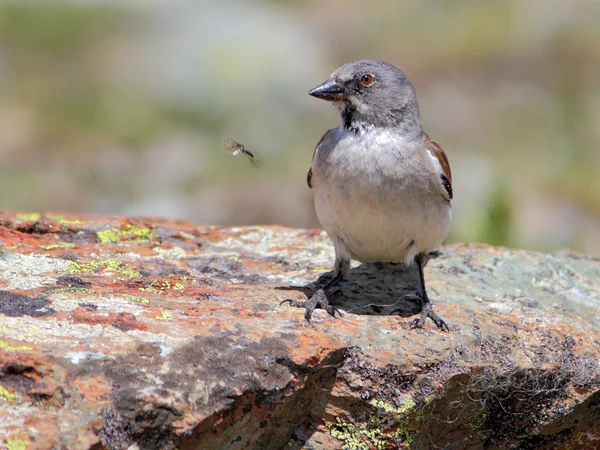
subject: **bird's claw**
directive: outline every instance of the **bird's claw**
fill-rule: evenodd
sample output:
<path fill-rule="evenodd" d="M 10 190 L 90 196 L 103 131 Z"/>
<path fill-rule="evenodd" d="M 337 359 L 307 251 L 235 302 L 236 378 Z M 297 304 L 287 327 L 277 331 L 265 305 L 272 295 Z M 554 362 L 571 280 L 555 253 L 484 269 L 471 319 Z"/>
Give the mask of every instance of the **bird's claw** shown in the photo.
<path fill-rule="evenodd" d="M 427 318 L 430 318 L 441 331 L 450 332 L 449 326 L 446 323 L 441 317 L 434 313 L 430 302 L 424 303 L 424 304 L 419 318 L 414 320 L 411 325 L 411 328 L 422 328 Z"/>
<path fill-rule="evenodd" d="M 325 310 L 329 315 L 335 318 L 336 312 L 341 318 L 342 314 L 338 309 L 330 305 L 326 295 L 323 289 L 320 289 L 315 292 L 311 298 L 306 301 L 303 301 L 291 299 L 285 299 L 279 304 L 289 303 L 291 307 L 305 308 L 305 318 L 309 323 L 311 320 L 313 311 L 318 307 Z"/>

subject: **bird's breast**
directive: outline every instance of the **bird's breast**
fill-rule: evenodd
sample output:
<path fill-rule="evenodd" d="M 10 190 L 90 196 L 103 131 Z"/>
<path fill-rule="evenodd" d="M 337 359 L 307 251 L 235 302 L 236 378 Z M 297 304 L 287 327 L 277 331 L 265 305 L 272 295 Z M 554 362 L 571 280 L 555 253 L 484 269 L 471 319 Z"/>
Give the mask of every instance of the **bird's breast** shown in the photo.
<path fill-rule="evenodd" d="M 316 212 L 321 223 L 328 233 L 342 238 L 354 258 L 363 261 L 392 261 L 409 262 L 416 251 L 426 251 L 437 247 L 446 236 L 450 223 L 450 206 L 432 193 L 423 178 L 430 176 L 424 158 L 420 158 L 416 147 L 399 139 L 379 134 L 371 136 L 342 136 L 334 144 L 325 142 L 318 150 L 312 165 Z"/>

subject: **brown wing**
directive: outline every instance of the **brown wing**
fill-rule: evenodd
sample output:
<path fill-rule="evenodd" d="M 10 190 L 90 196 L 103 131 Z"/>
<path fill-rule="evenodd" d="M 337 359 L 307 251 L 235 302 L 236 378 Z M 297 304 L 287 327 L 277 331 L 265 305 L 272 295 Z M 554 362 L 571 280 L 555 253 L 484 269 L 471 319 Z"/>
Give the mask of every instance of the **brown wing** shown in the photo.
<path fill-rule="evenodd" d="M 312 167 L 311 165 L 307 174 L 307 181 L 308 187 L 312 189 L 312 176 L 313 172 L 312 171 Z M 319 146 L 324 140 L 326 136 L 329 132 L 330 130 L 324 134 L 320 139 L 317 144 L 314 151 L 313 152 L 312 160 L 310 161 L 314 160 L 315 155 L 317 150 Z"/>
<path fill-rule="evenodd" d="M 441 169 L 440 178 L 441 183 L 447 195 L 449 200 L 453 198 L 452 179 L 451 171 L 448 159 L 443 149 L 426 134 L 424 132 L 426 148 L 432 157 L 438 162 Z"/>

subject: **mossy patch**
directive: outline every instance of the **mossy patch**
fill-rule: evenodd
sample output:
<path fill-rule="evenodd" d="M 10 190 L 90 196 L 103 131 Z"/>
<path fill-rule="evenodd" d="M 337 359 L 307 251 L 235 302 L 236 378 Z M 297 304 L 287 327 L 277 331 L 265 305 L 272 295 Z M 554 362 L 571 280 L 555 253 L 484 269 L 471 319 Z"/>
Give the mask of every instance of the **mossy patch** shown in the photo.
<path fill-rule="evenodd" d="M 139 271 L 124 263 L 116 261 L 106 260 L 98 260 L 100 261 L 95 261 L 83 263 L 75 262 L 70 262 L 68 269 L 73 274 L 97 273 L 100 271 L 111 272 L 122 276 L 120 278 L 132 278 L 140 275 Z"/>
<path fill-rule="evenodd" d="M 324 423 L 329 429 L 332 436 L 341 441 L 343 450 L 368 450 L 372 449 L 381 450 L 409 446 L 413 441 L 409 427 L 411 414 L 417 405 L 414 400 L 408 399 L 404 404 L 397 406 L 389 404 L 380 400 L 374 399 L 368 403 L 379 411 L 357 419 L 356 424 L 338 417 L 335 423 L 328 422 Z M 417 422 L 421 420 L 422 413 L 418 412 L 411 419 Z"/>
<path fill-rule="evenodd" d="M 149 228 L 142 227 L 138 227 L 132 224 L 127 224 L 125 228 L 120 230 L 110 229 L 97 232 L 98 241 L 102 244 L 107 244 L 118 243 L 124 241 L 152 240 L 157 238 L 157 235 L 151 232 Z"/>
<path fill-rule="evenodd" d="M 326 422 L 324 423 L 330 430 L 330 435 L 344 443 L 341 448 L 343 450 L 369 450 L 369 446 L 368 443 L 363 441 L 355 425 L 345 421 L 338 417 L 336 417 L 336 423 Z"/>

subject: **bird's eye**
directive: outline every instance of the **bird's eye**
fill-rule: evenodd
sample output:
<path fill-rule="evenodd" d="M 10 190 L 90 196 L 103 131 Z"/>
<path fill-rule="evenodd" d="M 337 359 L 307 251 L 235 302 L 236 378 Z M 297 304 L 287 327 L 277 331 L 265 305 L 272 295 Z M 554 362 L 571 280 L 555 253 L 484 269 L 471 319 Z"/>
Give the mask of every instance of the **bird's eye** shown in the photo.
<path fill-rule="evenodd" d="M 367 86 L 371 85 L 373 82 L 373 76 L 370 74 L 366 74 L 362 76 L 361 80 L 360 80 L 362 85 Z"/>

